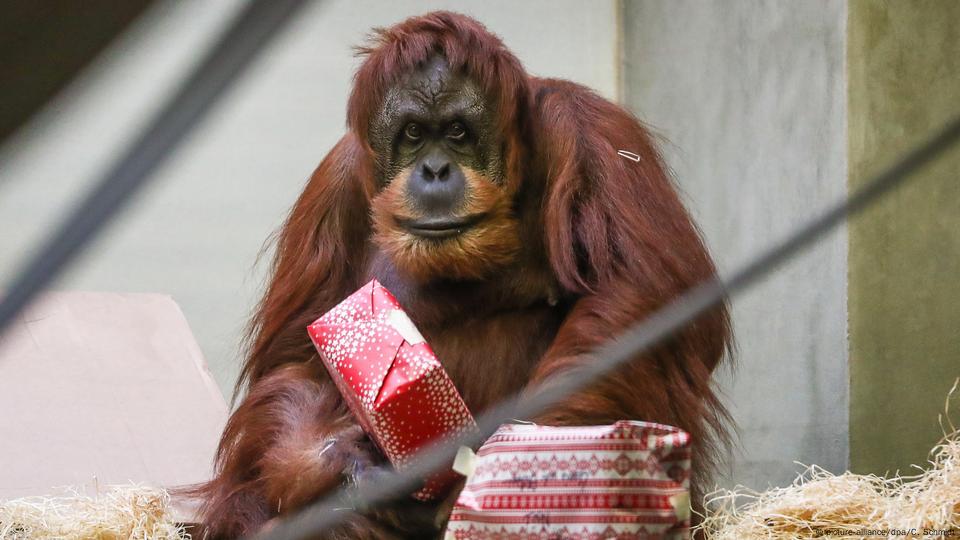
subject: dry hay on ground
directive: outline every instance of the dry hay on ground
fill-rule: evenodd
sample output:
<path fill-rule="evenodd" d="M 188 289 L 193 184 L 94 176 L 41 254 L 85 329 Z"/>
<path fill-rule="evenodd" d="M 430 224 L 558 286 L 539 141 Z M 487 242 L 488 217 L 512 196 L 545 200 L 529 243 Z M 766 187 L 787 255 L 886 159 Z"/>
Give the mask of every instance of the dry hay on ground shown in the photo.
<path fill-rule="evenodd" d="M 706 514 L 700 528 L 706 540 L 803 539 L 814 538 L 847 539 L 877 537 L 918 538 L 960 538 L 960 433 L 949 419 L 949 401 L 957 386 L 956 382 L 947 399 L 946 414 L 940 418 L 950 425 L 944 437 L 931 452 L 930 466 L 915 476 L 886 478 L 848 473 L 834 475 L 816 466 L 810 466 L 788 487 L 759 492 L 740 487 L 733 490 L 720 490 L 707 495 L 705 502 Z"/>
<path fill-rule="evenodd" d="M 94 498 L 72 491 L 58 497 L 29 497 L 0 502 L 0 540 L 35 540 L 72 539 L 123 540 L 130 539 L 153 540 L 178 540 L 189 538 L 173 519 L 170 508 L 170 497 L 165 490 L 134 485 L 114 486 Z"/>

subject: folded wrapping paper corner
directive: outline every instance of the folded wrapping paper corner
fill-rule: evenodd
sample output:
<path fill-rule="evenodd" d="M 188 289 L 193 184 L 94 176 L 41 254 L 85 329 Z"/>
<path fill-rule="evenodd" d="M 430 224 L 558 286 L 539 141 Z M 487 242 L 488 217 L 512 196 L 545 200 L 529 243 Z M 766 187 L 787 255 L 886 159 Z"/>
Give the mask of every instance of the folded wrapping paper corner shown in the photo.
<path fill-rule="evenodd" d="M 518 538 L 522 539 L 561 538 L 576 540 L 614 537 L 620 539 L 663 538 L 680 539 L 689 538 L 689 511 L 690 437 L 686 432 L 670 426 L 645 422 L 621 421 L 609 426 L 555 427 L 528 425 L 504 425 L 473 456 L 458 460 L 458 466 L 471 473 L 450 517 L 445 539 L 470 540 L 485 538 Z"/>
<path fill-rule="evenodd" d="M 395 467 L 403 468 L 418 449 L 441 437 L 454 436 L 476 428 L 473 418 L 430 347 L 396 300 L 381 284 L 373 280 L 339 304 L 308 327 L 308 332 L 330 374 L 361 425 Z M 431 478 L 415 496 L 425 500 L 437 497 L 458 476 L 450 472 Z"/>

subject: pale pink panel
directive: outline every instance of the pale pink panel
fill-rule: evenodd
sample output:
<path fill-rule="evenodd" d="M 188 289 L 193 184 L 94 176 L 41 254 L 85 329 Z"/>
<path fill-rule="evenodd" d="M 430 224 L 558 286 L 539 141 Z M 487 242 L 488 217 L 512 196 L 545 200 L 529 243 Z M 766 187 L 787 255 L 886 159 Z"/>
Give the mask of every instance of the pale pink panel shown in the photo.
<path fill-rule="evenodd" d="M 0 342 L 0 499 L 55 493 L 57 486 L 75 486 L 92 495 L 98 485 L 135 482 L 156 486 L 171 486 L 201 481 L 209 477 L 214 451 L 229 411 L 184 317 L 172 298 L 166 295 L 66 292 L 47 294 L 20 316 Z"/>

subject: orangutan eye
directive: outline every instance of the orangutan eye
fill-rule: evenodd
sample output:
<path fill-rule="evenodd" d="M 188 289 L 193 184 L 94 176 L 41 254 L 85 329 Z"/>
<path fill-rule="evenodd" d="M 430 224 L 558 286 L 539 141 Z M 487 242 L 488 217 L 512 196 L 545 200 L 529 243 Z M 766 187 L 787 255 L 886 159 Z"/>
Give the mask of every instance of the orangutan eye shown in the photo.
<path fill-rule="evenodd" d="M 404 130 L 404 134 L 407 139 L 411 141 L 415 141 L 419 140 L 422 136 L 422 132 L 420 126 L 415 123 L 410 123 L 406 125 Z"/>
<path fill-rule="evenodd" d="M 462 124 L 457 122 L 452 124 L 448 131 L 447 136 L 450 139 L 456 141 L 462 141 L 466 136 L 466 130 Z"/>

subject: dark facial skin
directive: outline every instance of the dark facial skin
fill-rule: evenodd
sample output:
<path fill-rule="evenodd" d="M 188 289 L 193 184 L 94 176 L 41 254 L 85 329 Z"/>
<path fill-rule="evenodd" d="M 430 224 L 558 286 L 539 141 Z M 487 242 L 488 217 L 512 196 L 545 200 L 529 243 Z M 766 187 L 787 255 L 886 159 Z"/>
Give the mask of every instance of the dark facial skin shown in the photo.
<path fill-rule="evenodd" d="M 439 238 L 455 235 L 483 217 L 465 214 L 465 202 L 470 190 L 470 181 L 502 182 L 503 168 L 500 144 L 494 129 L 495 117 L 479 88 L 466 75 L 451 70 L 444 58 L 437 56 L 405 77 L 387 94 L 382 110 L 370 123 L 370 143 L 377 155 L 381 189 L 396 181 L 405 182 L 405 196 L 416 216 L 404 220 L 403 225 L 416 236 Z"/>

